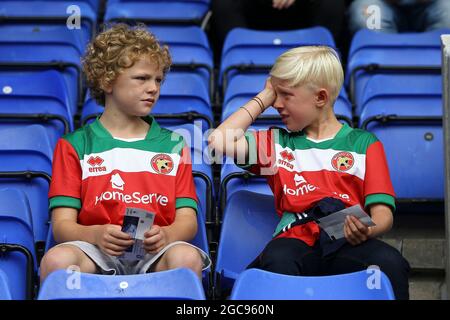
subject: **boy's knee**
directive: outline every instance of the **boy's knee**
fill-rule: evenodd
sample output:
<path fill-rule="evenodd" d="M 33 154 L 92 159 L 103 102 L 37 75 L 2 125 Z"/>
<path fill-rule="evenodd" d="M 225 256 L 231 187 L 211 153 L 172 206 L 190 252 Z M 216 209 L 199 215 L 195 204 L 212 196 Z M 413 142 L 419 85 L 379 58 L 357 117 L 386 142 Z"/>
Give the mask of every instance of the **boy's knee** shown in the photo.
<path fill-rule="evenodd" d="M 190 246 L 186 245 L 178 245 L 168 250 L 167 262 L 169 269 L 180 268 L 188 268 L 193 270 L 197 272 L 202 270 L 202 260 L 198 250 Z"/>
<path fill-rule="evenodd" d="M 373 258 L 373 264 L 377 266 L 384 272 L 388 274 L 397 273 L 403 274 L 406 276 L 410 270 L 410 266 L 408 262 L 402 255 L 398 250 L 390 246 L 387 245 L 377 252 L 379 253 Z"/>
<path fill-rule="evenodd" d="M 65 247 L 61 246 L 62 247 L 57 247 L 52 249 L 46 253 L 42 259 L 40 267 L 41 272 L 41 280 L 44 280 L 48 274 L 54 271 L 61 269 L 65 269 L 74 265 L 77 263 L 77 256 L 73 249 L 69 247 Z"/>

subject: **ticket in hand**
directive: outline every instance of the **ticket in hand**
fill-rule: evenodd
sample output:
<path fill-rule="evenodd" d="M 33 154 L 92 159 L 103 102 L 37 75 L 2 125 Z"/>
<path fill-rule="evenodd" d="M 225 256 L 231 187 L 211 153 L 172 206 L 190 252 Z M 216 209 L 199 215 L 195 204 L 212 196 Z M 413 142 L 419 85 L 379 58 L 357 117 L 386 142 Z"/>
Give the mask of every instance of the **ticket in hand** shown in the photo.
<path fill-rule="evenodd" d="M 146 253 L 144 247 L 143 241 L 145 232 L 149 230 L 152 226 L 155 218 L 155 213 L 146 211 L 142 209 L 134 208 L 126 208 L 122 227 L 122 231 L 129 234 L 135 241 L 133 245 L 126 249 L 124 253 L 118 259 L 127 260 L 139 260 L 143 259 Z"/>

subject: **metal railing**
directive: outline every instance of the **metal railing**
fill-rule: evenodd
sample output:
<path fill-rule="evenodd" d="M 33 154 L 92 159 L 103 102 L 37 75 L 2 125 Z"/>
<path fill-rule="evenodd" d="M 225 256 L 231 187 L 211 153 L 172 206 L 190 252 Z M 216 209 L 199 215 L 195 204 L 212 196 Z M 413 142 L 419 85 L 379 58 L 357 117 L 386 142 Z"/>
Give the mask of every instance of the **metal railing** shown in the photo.
<path fill-rule="evenodd" d="M 445 265 L 445 275 L 447 286 L 447 299 L 450 299 L 450 209 L 449 205 L 450 197 L 450 123 L 450 35 L 441 35 L 442 45 L 442 57 L 443 65 L 442 63 L 443 99 L 443 109 L 444 142 L 445 164 L 445 242 L 446 260 Z"/>
<path fill-rule="evenodd" d="M 446 237 L 445 245 L 446 257 L 446 262 L 445 267 L 446 271 L 447 299 L 450 299 L 450 207 L 449 203 L 450 199 L 450 125 L 450 35 L 441 35 L 442 43 L 442 58 L 443 64 L 442 68 L 443 82 L 443 118 L 444 140 L 445 166 L 446 179 L 445 180 L 445 225 L 446 229 L 445 233 Z"/>

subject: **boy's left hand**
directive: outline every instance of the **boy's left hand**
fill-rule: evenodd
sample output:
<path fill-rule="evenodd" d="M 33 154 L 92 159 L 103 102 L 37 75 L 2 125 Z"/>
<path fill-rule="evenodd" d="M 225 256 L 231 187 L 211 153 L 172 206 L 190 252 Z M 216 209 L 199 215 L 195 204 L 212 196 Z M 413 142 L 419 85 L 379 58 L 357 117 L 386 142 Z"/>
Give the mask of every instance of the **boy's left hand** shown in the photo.
<path fill-rule="evenodd" d="M 371 229 L 367 226 L 362 223 L 356 217 L 349 215 L 351 216 L 347 216 L 344 225 L 344 233 L 345 237 L 350 244 L 354 246 L 358 245 L 364 242 L 369 239 L 371 233 Z"/>
<path fill-rule="evenodd" d="M 146 232 L 145 231 L 144 238 L 145 236 L 144 243 L 144 249 L 149 253 L 154 254 L 158 252 L 168 244 L 168 238 L 167 231 L 162 227 L 155 225 L 153 225 L 151 229 Z"/>

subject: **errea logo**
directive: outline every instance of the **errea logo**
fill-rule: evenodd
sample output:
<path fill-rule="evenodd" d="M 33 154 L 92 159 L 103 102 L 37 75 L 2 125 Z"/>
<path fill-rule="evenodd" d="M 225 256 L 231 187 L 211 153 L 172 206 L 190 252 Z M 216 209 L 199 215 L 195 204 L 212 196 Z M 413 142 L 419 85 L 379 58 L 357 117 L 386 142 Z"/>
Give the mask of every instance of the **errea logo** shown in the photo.
<path fill-rule="evenodd" d="M 278 165 L 284 166 L 292 170 L 295 167 L 290 163 L 295 160 L 295 158 L 292 152 L 290 152 L 287 150 L 283 150 L 283 151 L 279 153 L 280 158 L 277 160 Z"/>
<path fill-rule="evenodd" d="M 98 156 L 90 156 L 87 162 L 90 166 L 89 168 L 89 172 L 93 173 L 94 172 L 105 172 L 106 170 L 106 166 L 101 166 L 105 160 Z"/>

